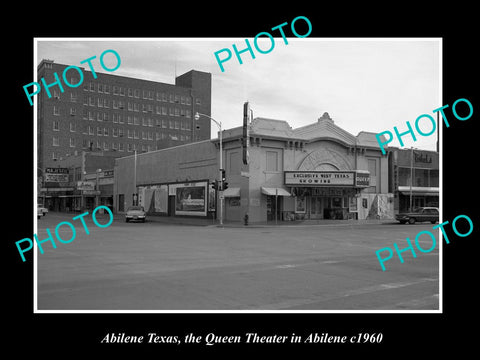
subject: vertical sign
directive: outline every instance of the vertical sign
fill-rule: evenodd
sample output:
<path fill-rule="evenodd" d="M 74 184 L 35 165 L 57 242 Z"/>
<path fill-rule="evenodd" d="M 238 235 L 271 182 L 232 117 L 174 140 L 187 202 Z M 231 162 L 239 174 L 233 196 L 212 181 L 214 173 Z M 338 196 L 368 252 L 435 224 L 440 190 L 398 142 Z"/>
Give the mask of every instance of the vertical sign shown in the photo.
<path fill-rule="evenodd" d="M 248 165 L 249 161 L 249 155 L 248 150 L 250 138 L 249 133 L 249 122 L 250 110 L 249 103 L 245 101 L 244 105 L 243 114 L 243 135 L 242 140 L 243 156 L 243 163 L 244 165 Z"/>

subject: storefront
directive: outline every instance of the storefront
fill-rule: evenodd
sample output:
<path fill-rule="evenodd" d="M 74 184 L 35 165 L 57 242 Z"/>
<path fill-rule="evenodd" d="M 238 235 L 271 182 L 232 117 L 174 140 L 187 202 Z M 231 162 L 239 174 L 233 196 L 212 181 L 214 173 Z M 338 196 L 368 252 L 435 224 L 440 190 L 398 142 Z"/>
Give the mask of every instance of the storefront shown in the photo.
<path fill-rule="evenodd" d="M 144 207 L 147 213 L 152 215 L 167 216 L 211 217 L 215 210 L 215 194 L 212 188 L 208 187 L 208 181 L 204 180 L 202 181 L 172 183 L 162 184 L 142 185 L 138 187 L 138 195 L 139 205 Z"/>
<path fill-rule="evenodd" d="M 415 149 L 405 149 L 391 148 L 389 151 L 390 184 L 389 185 L 391 192 L 394 193 L 394 205 L 395 213 L 406 212 L 419 207 L 439 207 L 440 192 L 439 183 L 440 176 L 439 167 L 439 152 Z"/>

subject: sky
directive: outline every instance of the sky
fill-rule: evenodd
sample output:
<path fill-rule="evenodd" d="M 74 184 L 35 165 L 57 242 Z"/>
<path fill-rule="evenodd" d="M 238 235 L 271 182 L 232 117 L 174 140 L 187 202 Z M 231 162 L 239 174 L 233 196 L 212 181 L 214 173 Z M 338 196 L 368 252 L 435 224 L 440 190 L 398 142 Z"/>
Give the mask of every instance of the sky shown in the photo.
<path fill-rule="evenodd" d="M 87 39 L 65 38 L 37 38 L 35 42 L 36 50 L 35 69 L 42 59 L 49 59 L 62 64 L 88 66 L 79 62 L 95 55 L 96 59 L 92 61 L 96 72 L 105 72 L 101 67 L 98 59 L 105 50 L 113 48 L 121 57 L 121 66 L 111 74 L 169 83 L 175 83 L 175 74 L 180 75 L 193 69 L 212 73 L 212 117 L 222 123 L 223 129 L 241 126 L 243 121 L 243 103 L 248 100 L 255 116 L 287 121 L 293 129 L 316 122 L 327 111 L 334 123 L 355 136 L 361 131 L 379 133 L 387 130 L 392 132 L 395 125 L 401 133 L 407 130 L 407 120 L 415 130 L 415 121 L 421 114 L 428 114 L 436 119 L 433 110 L 442 106 L 441 89 L 441 41 L 437 38 L 287 38 L 288 44 L 278 36 L 272 50 L 265 54 L 258 52 L 254 46 L 253 39 L 249 39 L 255 55 L 254 60 L 248 51 L 241 54 L 243 64 L 238 63 L 232 47 L 234 43 L 240 51 L 246 48 L 246 38 L 147 38 L 91 38 Z M 404 147 L 436 150 L 436 133 L 426 137 L 416 134 L 417 141 L 413 141 L 410 135 L 403 136 Z M 213 53 L 226 48 L 232 52 L 231 59 L 223 63 L 223 73 Z M 423 133 L 431 132 L 432 124 L 424 117 L 418 124 Z M 273 46 L 268 38 L 260 37 L 257 46 L 264 51 Z M 212 123 L 212 137 L 217 137 L 217 127 Z M 388 145 L 402 147 L 396 138 Z M 104 56 L 106 64 L 109 57 L 114 58 L 112 54 Z M 225 51 L 220 57 L 226 56 Z"/>

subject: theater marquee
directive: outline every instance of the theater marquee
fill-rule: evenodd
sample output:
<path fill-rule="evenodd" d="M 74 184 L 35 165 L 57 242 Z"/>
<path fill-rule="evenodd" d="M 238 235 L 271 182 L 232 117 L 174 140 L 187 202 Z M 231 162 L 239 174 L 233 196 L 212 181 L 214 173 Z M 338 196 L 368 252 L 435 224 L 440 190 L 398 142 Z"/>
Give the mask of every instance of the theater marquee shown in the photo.
<path fill-rule="evenodd" d="M 369 180 L 369 176 L 368 172 L 357 173 L 356 171 L 285 171 L 284 173 L 285 185 L 290 186 L 344 186 L 348 187 L 363 186 L 368 186 Z"/>

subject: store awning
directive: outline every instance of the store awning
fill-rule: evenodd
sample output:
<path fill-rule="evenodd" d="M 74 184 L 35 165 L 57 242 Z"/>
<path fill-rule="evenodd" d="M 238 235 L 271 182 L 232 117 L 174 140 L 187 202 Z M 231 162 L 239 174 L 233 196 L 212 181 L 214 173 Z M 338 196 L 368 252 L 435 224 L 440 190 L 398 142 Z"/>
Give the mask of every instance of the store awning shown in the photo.
<path fill-rule="evenodd" d="M 277 196 L 275 195 L 282 196 L 291 196 L 291 194 L 286 190 L 282 188 L 277 188 L 261 187 L 261 190 L 262 194 L 268 195 L 271 196 Z"/>
<path fill-rule="evenodd" d="M 412 195 L 421 196 L 438 196 L 439 194 L 439 187 L 415 187 L 414 185 L 411 189 Z M 398 191 L 403 195 L 409 195 L 410 193 L 410 186 L 398 186 Z"/>
<path fill-rule="evenodd" d="M 232 188 L 230 187 L 223 191 L 223 196 L 226 197 L 240 197 L 240 188 Z"/>

